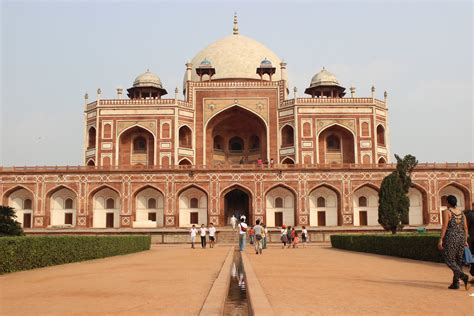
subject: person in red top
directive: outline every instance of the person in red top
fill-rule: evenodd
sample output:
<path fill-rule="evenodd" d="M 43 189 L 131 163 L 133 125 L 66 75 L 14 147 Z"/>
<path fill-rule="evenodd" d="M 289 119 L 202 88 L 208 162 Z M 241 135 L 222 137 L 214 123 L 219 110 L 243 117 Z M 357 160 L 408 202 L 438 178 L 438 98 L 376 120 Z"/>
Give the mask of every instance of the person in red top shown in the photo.
<path fill-rule="evenodd" d="M 249 227 L 248 232 L 251 246 L 252 245 L 254 244 L 254 239 L 255 233 L 253 227 Z"/>
<path fill-rule="evenodd" d="M 262 167 L 263 163 L 263 161 L 260 157 L 257 159 L 257 163 L 258 167 Z"/>

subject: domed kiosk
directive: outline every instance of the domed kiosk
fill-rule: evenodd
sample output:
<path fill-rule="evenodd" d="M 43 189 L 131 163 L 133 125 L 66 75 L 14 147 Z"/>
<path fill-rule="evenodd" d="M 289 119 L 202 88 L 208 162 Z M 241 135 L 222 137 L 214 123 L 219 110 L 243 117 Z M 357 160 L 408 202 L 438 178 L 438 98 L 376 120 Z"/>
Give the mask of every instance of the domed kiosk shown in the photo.
<path fill-rule="evenodd" d="M 323 97 L 340 98 L 344 97 L 345 93 L 345 88 L 340 85 L 334 74 L 328 71 L 323 67 L 323 69 L 315 75 L 313 77 L 310 84 L 310 87 L 305 90 L 305 93 L 310 95 L 314 98 L 315 97 Z"/>
<path fill-rule="evenodd" d="M 137 99 L 154 98 L 160 99 L 162 96 L 167 94 L 167 92 L 162 86 L 160 78 L 156 75 L 152 73 L 147 69 L 147 71 L 136 78 L 131 88 L 127 89 L 128 97 L 132 99 Z"/>

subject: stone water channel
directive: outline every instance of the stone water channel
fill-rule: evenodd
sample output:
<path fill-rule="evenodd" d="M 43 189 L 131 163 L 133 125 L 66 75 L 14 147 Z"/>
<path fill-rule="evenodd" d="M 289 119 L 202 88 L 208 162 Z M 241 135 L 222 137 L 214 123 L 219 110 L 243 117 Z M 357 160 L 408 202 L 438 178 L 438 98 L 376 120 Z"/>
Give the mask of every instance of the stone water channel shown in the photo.
<path fill-rule="evenodd" d="M 233 260 L 232 265 L 230 277 L 230 282 L 227 297 L 225 302 L 223 316 L 243 316 L 252 315 L 249 302 L 247 295 L 247 289 L 245 272 L 243 266 L 240 251 L 238 250 L 234 250 Z"/>

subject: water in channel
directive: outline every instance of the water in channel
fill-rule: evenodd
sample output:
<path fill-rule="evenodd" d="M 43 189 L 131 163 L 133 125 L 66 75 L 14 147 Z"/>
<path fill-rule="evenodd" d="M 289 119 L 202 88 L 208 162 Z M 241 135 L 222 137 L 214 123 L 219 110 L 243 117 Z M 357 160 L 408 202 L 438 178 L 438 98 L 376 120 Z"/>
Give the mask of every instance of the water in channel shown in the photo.
<path fill-rule="evenodd" d="M 243 268 L 240 252 L 237 249 L 234 253 L 232 266 L 231 270 L 229 290 L 225 303 L 223 315 L 228 316 L 244 316 L 251 315 L 247 296 L 246 283 L 245 272 Z"/>

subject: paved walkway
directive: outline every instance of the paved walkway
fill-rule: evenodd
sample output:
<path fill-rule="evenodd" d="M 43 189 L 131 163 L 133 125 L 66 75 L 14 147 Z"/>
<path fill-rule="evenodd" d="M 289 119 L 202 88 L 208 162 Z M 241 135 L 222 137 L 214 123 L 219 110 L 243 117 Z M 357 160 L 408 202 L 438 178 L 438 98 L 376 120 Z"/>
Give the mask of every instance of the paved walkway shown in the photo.
<path fill-rule="evenodd" d="M 153 246 L 151 251 L 122 256 L 57 266 L 9 274 L 0 276 L 0 315 L 111 315 L 197 315 L 212 285 L 218 274 L 230 247 L 223 246 L 212 249 L 199 249 L 191 250 L 187 244 L 176 246 Z"/>
<path fill-rule="evenodd" d="M 473 293 L 473 288 L 469 291 L 462 289 L 455 291 L 447 289 L 452 277 L 451 271 L 443 264 L 430 263 L 390 257 L 332 249 L 329 245 L 322 245 L 296 249 L 282 249 L 273 245 L 261 255 L 257 255 L 247 247 L 246 252 L 267 297 L 277 315 L 326 315 L 330 314 L 351 315 L 398 315 L 402 314 L 421 315 L 472 315 L 474 308 L 474 297 L 469 297 L 469 293 Z"/>

